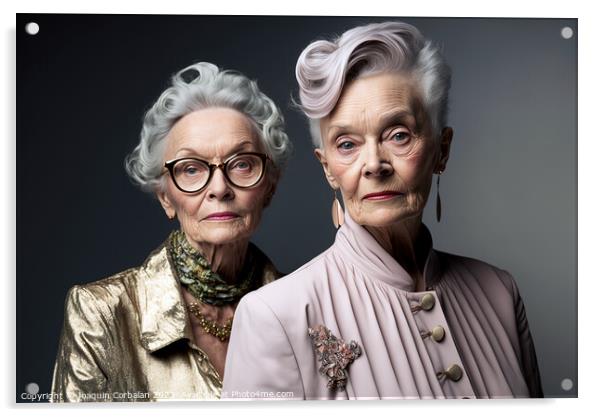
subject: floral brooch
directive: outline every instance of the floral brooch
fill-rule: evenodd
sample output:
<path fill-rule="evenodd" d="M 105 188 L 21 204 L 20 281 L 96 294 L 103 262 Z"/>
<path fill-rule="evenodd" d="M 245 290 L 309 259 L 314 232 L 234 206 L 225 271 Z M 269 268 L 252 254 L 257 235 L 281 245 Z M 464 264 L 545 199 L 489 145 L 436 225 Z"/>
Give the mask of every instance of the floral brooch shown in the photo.
<path fill-rule="evenodd" d="M 319 373 L 328 378 L 327 388 L 340 391 L 344 390 L 347 380 L 347 373 L 345 369 L 348 365 L 361 355 L 361 349 L 357 342 L 352 340 L 349 344 L 338 338 L 332 335 L 331 331 L 323 325 L 317 325 L 308 329 L 308 332 L 314 346 L 320 366 Z"/>

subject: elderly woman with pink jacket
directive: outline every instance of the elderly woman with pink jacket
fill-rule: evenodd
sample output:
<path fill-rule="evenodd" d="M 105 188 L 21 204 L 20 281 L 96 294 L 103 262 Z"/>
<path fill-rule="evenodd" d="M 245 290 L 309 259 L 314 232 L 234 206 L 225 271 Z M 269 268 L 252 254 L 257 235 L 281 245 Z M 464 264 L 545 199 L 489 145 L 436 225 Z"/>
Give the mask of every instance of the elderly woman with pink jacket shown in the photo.
<path fill-rule="evenodd" d="M 326 179 L 335 192 L 332 213 L 338 231 L 333 245 L 293 273 L 242 298 L 235 315 L 231 339 L 227 355 L 222 398 L 369 399 L 497 398 L 542 397 L 542 392 L 535 351 L 524 307 L 516 282 L 508 272 L 478 260 L 434 250 L 430 232 L 421 220 L 434 175 L 438 183 L 449 159 L 453 132 L 446 124 L 450 71 L 439 50 L 414 27 L 397 21 L 355 27 L 333 41 L 319 40 L 309 45 L 300 56 L 296 68 L 301 108 L 309 119 L 311 133 Z M 441 202 L 437 192 L 437 219 L 441 217 Z M 343 200 L 344 211 L 339 202 L 337 191 Z"/>

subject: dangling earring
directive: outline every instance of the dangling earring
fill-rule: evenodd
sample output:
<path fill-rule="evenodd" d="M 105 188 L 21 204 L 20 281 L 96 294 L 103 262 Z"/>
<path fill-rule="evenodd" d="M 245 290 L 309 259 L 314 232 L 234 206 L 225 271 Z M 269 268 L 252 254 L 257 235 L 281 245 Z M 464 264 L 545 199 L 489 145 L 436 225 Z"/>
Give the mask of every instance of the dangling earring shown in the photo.
<path fill-rule="evenodd" d="M 332 216 L 332 220 L 334 225 L 337 230 L 344 222 L 344 212 L 340 204 L 336 194 L 336 188 L 334 191 L 334 200 L 332 206 L 331 212 Z"/>
<path fill-rule="evenodd" d="M 441 204 L 441 200 L 439 191 L 439 187 L 440 177 L 443 171 L 439 169 L 437 180 L 437 197 L 436 210 L 436 214 L 437 222 L 440 222 L 441 216 L 441 211 L 442 209 Z"/>

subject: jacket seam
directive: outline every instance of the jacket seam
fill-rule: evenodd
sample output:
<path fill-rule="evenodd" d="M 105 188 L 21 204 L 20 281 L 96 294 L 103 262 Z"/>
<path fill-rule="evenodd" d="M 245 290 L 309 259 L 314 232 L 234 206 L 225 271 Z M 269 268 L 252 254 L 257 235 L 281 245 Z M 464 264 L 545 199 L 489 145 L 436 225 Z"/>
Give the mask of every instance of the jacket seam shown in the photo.
<path fill-rule="evenodd" d="M 289 336 L 285 328 L 279 318 L 271 307 L 257 294 L 256 295 L 257 299 L 270 311 L 279 324 L 285 336 L 293 354 L 293 357 L 295 361 L 301 382 L 301 387 L 303 391 L 303 397 L 306 398 L 305 389 L 305 385 L 303 381 L 303 378 L 297 357 Z"/>

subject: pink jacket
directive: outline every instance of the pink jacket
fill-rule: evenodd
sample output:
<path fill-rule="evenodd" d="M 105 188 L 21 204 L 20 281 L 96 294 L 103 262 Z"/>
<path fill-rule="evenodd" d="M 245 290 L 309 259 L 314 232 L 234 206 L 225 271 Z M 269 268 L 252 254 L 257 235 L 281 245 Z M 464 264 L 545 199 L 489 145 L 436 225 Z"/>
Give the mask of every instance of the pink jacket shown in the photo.
<path fill-rule="evenodd" d="M 245 296 L 237 307 L 226 363 L 222 399 L 251 399 L 269 398 L 304 399 L 493 398 L 542 397 L 542 392 L 535 352 L 523 304 L 516 284 L 510 273 L 480 261 L 433 250 L 429 231 L 422 227 L 431 247 L 424 271 L 428 291 L 413 292 L 414 282 L 408 274 L 375 240 L 366 230 L 346 216 L 345 224 L 339 229 L 333 246 L 293 273 Z M 335 343 L 328 346 L 348 350 L 354 340 L 359 346 L 360 354 L 348 363 L 341 363 L 341 354 L 327 355 L 321 364 L 318 360 L 318 352 L 307 329 L 321 324 L 333 333 Z M 319 372 L 321 368 L 341 376 L 342 390 L 327 387 L 329 377 Z"/>

